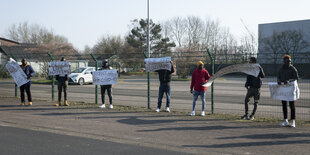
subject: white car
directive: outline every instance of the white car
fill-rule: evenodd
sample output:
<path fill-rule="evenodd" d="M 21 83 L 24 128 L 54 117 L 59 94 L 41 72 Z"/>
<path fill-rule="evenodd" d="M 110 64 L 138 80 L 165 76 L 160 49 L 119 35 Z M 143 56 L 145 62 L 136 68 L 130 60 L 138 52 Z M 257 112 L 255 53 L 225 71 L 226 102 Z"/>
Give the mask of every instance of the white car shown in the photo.
<path fill-rule="evenodd" d="M 69 76 L 69 83 L 75 83 L 81 85 L 85 84 L 86 83 L 92 83 L 93 81 L 91 72 L 95 71 L 95 67 L 81 67 L 83 68 L 79 68 L 71 72 L 71 74 Z"/>

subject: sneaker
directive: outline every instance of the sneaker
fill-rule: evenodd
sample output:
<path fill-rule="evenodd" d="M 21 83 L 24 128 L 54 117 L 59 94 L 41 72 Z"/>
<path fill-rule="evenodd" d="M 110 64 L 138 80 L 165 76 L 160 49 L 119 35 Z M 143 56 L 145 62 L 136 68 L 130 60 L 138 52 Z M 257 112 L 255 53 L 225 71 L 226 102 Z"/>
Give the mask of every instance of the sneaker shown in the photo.
<path fill-rule="evenodd" d="M 289 126 L 289 123 L 287 119 L 284 119 L 280 124 L 280 126 Z"/>
<path fill-rule="evenodd" d="M 241 119 L 249 119 L 248 115 L 246 114 L 242 116 Z"/>
<path fill-rule="evenodd" d="M 289 125 L 293 128 L 295 128 L 295 120 L 293 118 L 291 121 L 291 125 Z"/>
<path fill-rule="evenodd" d="M 64 106 L 69 106 L 67 99 L 65 102 L 64 100 Z"/>
<path fill-rule="evenodd" d="M 170 111 L 169 107 L 166 107 L 165 111 L 167 112 L 171 112 Z"/>
<path fill-rule="evenodd" d="M 110 109 L 113 109 L 113 105 L 111 103 L 109 106 Z"/>
<path fill-rule="evenodd" d="M 58 106 L 56 107 L 61 106 L 61 103 L 59 102 L 54 106 Z"/>
<path fill-rule="evenodd" d="M 205 111 L 202 111 L 201 116 L 205 116 Z"/>
<path fill-rule="evenodd" d="M 190 116 L 195 116 L 195 111 L 192 111 L 190 114 Z"/>
<path fill-rule="evenodd" d="M 101 104 L 103 105 L 99 106 L 99 108 L 105 108 L 105 104 Z"/>
<path fill-rule="evenodd" d="M 253 115 L 252 114 L 249 118 L 248 116 L 248 120 L 254 120 L 255 119 Z"/>
<path fill-rule="evenodd" d="M 159 112 L 161 110 L 158 108 L 154 111 Z"/>
<path fill-rule="evenodd" d="M 32 102 L 30 102 L 29 101 L 28 106 L 31 106 L 32 104 Z"/>
<path fill-rule="evenodd" d="M 24 106 L 26 104 L 23 102 L 21 102 L 20 106 Z"/>

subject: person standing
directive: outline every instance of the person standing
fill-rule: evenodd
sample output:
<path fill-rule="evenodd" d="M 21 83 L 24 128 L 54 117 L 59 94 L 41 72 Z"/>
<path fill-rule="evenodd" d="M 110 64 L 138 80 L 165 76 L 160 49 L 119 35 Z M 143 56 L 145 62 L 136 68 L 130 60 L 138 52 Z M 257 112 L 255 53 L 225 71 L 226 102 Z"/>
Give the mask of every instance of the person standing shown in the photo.
<path fill-rule="evenodd" d="M 283 60 L 283 65 L 280 69 L 278 73 L 277 79 L 278 85 L 282 85 L 282 84 L 286 85 L 293 81 L 298 80 L 298 78 L 299 78 L 297 69 L 292 65 L 291 64 L 291 57 L 288 55 L 284 55 Z M 284 119 L 280 124 L 280 126 L 289 126 L 289 123 L 287 117 L 287 101 L 282 100 L 282 107 Z M 291 127 L 295 127 L 295 121 L 296 117 L 295 108 L 295 101 L 289 101 L 289 104 L 291 112 Z"/>
<path fill-rule="evenodd" d="M 259 66 L 260 71 L 257 77 L 255 77 L 251 75 L 247 75 L 247 79 L 245 85 L 246 90 L 247 88 L 247 93 L 245 99 L 245 115 L 244 115 L 240 118 L 243 119 L 254 120 L 254 116 L 256 112 L 258 104 L 258 102 L 260 98 L 260 90 L 262 83 L 262 78 L 266 77 L 261 66 Z M 255 98 L 254 99 L 254 107 L 251 115 L 249 117 L 248 114 L 248 104 L 250 100 L 251 97 Z M 257 59 L 255 57 L 251 57 L 249 62 L 250 64 L 254 64 L 257 63 Z"/>
<path fill-rule="evenodd" d="M 200 96 L 202 101 L 202 109 L 201 116 L 205 116 L 205 110 L 204 112 L 206 102 L 205 100 L 205 96 L 207 88 L 203 86 L 202 85 L 206 83 L 210 78 L 210 76 L 208 72 L 204 67 L 204 65 L 202 61 L 199 61 L 197 64 L 197 68 L 192 74 L 192 78 L 190 87 L 190 91 L 193 95 L 193 99 L 192 112 L 189 114 L 192 116 L 196 115 L 195 114 L 195 107 L 198 96 Z M 194 88 L 194 92 L 193 90 Z"/>
<path fill-rule="evenodd" d="M 166 69 L 161 69 L 156 71 L 158 74 L 160 83 L 158 97 L 158 102 L 156 112 L 159 112 L 161 108 L 162 103 L 162 99 L 165 92 L 166 95 L 166 106 L 165 110 L 166 112 L 170 112 L 170 90 L 171 90 L 170 88 L 171 76 L 172 78 L 171 74 L 175 72 L 172 61 L 170 61 L 171 65 L 171 69 L 170 71 Z"/>
<path fill-rule="evenodd" d="M 61 106 L 61 102 L 62 90 L 64 91 L 64 106 L 69 106 L 67 99 L 67 95 L 68 79 L 68 75 L 62 74 L 58 75 L 56 75 L 56 79 L 58 83 L 58 104 L 57 102 L 56 106 Z M 62 57 L 60 61 L 66 61 L 66 58 L 64 57 Z"/>
<path fill-rule="evenodd" d="M 100 85 L 101 89 L 101 93 L 102 105 L 98 107 L 103 108 L 107 107 L 105 105 L 105 92 L 106 90 L 109 98 L 110 105 L 109 106 L 110 109 L 113 109 L 112 98 L 112 85 Z M 102 63 L 102 68 L 99 70 L 110 70 L 113 68 L 108 65 L 108 60 L 106 59 L 104 59 Z"/>
<path fill-rule="evenodd" d="M 22 58 L 21 63 L 23 64 L 21 65 L 20 66 L 26 75 L 28 80 L 30 81 L 25 84 L 21 86 L 20 85 L 20 90 L 21 104 L 20 104 L 21 106 L 25 105 L 25 95 L 24 93 L 26 89 L 26 92 L 28 100 L 28 105 L 31 106 L 32 104 L 32 100 L 30 88 L 31 84 L 31 76 L 32 78 L 35 74 L 35 73 L 31 65 L 30 66 L 25 58 Z"/>

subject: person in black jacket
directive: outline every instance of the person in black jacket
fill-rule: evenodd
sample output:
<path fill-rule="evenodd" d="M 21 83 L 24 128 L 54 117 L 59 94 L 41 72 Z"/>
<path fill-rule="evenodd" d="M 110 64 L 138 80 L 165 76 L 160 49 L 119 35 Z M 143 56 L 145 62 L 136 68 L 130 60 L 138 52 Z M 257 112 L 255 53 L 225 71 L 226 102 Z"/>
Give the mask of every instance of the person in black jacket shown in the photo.
<path fill-rule="evenodd" d="M 283 65 L 280 69 L 278 73 L 277 80 L 278 85 L 284 84 L 285 85 L 289 84 L 291 82 L 299 79 L 298 71 L 297 70 L 291 63 L 291 59 L 290 55 L 284 55 L 283 60 Z M 284 119 L 280 124 L 280 126 L 289 126 L 289 123 L 287 117 L 287 101 L 282 100 L 282 107 Z M 291 127 L 295 127 L 296 111 L 295 107 L 296 101 L 289 101 L 289 104 L 291 112 Z"/>
<path fill-rule="evenodd" d="M 102 105 L 98 107 L 100 108 L 104 108 L 106 107 L 105 104 L 105 93 L 107 90 L 107 92 L 109 99 L 109 104 L 110 102 L 109 108 L 112 109 L 113 109 L 112 98 L 112 85 L 100 85 L 101 89 L 101 93 Z M 110 70 L 113 68 L 108 64 L 108 60 L 106 59 L 105 58 L 102 62 L 102 68 L 98 69 L 101 70 Z"/>
<path fill-rule="evenodd" d="M 64 92 L 64 106 L 69 106 L 67 99 L 67 95 L 68 79 L 68 75 L 56 75 L 56 79 L 58 82 L 58 104 L 57 102 L 56 106 L 61 106 L 61 101 L 62 89 Z M 62 57 L 60 61 L 66 61 L 66 58 L 64 57 Z"/>
<path fill-rule="evenodd" d="M 172 61 L 171 62 L 171 69 L 170 71 L 165 69 L 161 69 L 156 71 L 158 73 L 159 77 L 160 84 L 159 89 L 158 99 L 158 103 L 157 107 L 156 112 L 159 112 L 161 108 L 162 100 L 164 93 L 166 94 L 166 106 L 165 110 L 166 112 L 170 112 L 169 105 L 170 107 L 170 88 L 171 74 L 174 73 L 174 69 Z"/>
<path fill-rule="evenodd" d="M 262 67 L 259 67 L 260 69 L 259 75 L 257 77 L 251 76 L 253 75 L 248 75 L 247 78 L 245 85 L 246 89 L 247 89 L 247 93 L 245 99 L 245 115 L 244 115 L 240 118 L 243 119 L 254 120 L 254 116 L 256 112 L 258 104 L 258 102 L 260 98 L 260 90 L 262 83 L 262 79 L 260 79 L 265 77 Z M 248 114 L 248 104 L 250 100 L 251 97 L 255 98 L 254 99 L 254 107 L 251 115 L 249 117 Z M 251 57 L 249 63 L 253 64 L 257 62 L 257 60 L 255 57 Z"/>

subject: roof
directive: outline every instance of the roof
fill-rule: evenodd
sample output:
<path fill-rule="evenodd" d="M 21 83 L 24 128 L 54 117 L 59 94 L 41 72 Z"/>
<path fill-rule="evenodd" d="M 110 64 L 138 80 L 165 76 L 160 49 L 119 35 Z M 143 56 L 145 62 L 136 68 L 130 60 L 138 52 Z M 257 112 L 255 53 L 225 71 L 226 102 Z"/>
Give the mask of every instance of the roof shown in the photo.
<path fill-rule="evenodd" d="M 0 37 L 0 40 L 5 40 L 3 41 L 11 42 L 17 44 L 19 44 L 19 42 L 18 42 L 4 38 Z"/>

